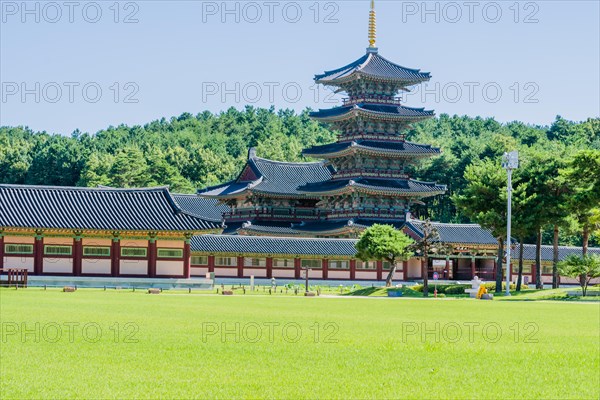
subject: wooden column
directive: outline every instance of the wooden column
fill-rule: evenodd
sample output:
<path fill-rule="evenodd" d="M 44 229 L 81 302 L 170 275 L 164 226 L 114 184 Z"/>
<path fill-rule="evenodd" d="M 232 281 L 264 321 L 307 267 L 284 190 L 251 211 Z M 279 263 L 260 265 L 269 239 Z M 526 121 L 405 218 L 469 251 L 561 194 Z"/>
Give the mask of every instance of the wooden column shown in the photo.
<path fill-rule="evenodd" d="M 211 273 L 215 271 L 215 257 L 214 255 L 210 255 L 209 257 L 208 255 L 208 272 Z"/>
<path fill-rule="evenodd" d="M 154 237 L 150 237 L 148 241 L 148 276 L 151 278 L 155 278 L 157 275 L 157 249 L 156 240 Z"/>
<path fill-rule="evenodd" d="M 243 277 L 244 265 L 244 257 L 239 256 L 238 258 L 237 256 L 237 276 L 238 278 L 242 278 Z"/>
<path fill-rule="evenodd" d="M 383 279 L 383 262 L 381 261 L 377 261 L 376 264 L 376 275 L 377 273 L 376 279 L 380 281 L 381 280 Z"/>
<path fill-rule="evenodd" d="M 421 271 L 420 275 L 421 275 L 420 279 L 424 279 L 427 275 L 428 277 L 428 266 L 427 266 L 424 258 L 421 258 L 420 262 L 421 266 Z"/>
<path fill-rule="evenodd" d="M 184 258 L 183 263 L 183 278 L 188 280 L 191 276 L 191 269 L 190 262 L 191 254 L 190 239 L 186 238 L 184 245 L 183 254 Z"/>
<path fill-rule="evenodd" d="M 496 274 L 497 264 L 497 260 L 498 259 L 494 258 L 493 265 L 493 278 L 495 281 Z"/>
<path fill-rule="evenodd" d="M 43 272 L 43 260 L 44 242 L 42 233 L 37 233 L 35 238 L 34 247 L 34 275 L 41 275 Z"/>
<path fill-rule="evenodd" d="M 0 232 L 0 269 L 4 268 L 4 237 Z"/>
<path fill-rule="evenodd" d="M 295 279 L 300 279 L 301 277 L 301 259 L 299 258 L 295 258 L 294 261 L 295 275 Z"/>
<path fill-rule="evenodd" d="M 404 260 L 403 262 L 402 260 L 402 268 L 403 278 L 402 278 L 405 282 L 408 278 L 408 260 Z"/>
<path fill-rule="evenodd" d="M 271 278 L 273 277 L 273 273 L 272 275 L 273 269 L 273 258 L 271 257 L 267 257 L 266 260 L 266 277 L 270 279 Z"/>
<path fill-rule="evenodd" d="M 476 265 L 475 258 L 472 257 L 471 260 L 471 266 L 472 280 L 476 274 Z"/>
<path fill-rule="evenodd" d="M 537 270 L 537 266 L 534 262 L 531 266 L 531 284 L 536 284 Z"/>
<path fill-rule="evenodd" d="M 327 259 L 323 259 L 322 262 L 322 279 L 328 279 L 328 264 L 329 260 Z"/>
<path fill-rule="evenodd" d="M 73 276 L 82 276 L 82 263 L 83 253 L 82 238 L 80 235 L 76 235 L 73 239 L 73 249 L 72 253 L 73 261 Z"/>
<path fill-rule="evenodd" d="M 112 240 L 111 255 L 111 277 L 119 277 L 120 261 L 120 238 L 115 235 Z"/>
<path fill-rule="evenodd" d="M 449 257 L 446 257 L 444 279 L 449 279 L 450 275 L 450 261 Z"/>
<path fill-rule="evenodd" d="M 350 260 L 350 279 L 353 280 L 355 279 L 356 269 L 356 260 L 352 259 L 354 260 Z"/>

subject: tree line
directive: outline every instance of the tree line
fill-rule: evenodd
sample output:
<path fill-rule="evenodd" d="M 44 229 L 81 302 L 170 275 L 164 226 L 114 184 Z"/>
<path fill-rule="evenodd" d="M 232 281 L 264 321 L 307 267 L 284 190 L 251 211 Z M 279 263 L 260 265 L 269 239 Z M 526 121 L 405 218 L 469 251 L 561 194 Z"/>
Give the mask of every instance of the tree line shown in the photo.
<path fill-rule="evenodd" d="M 597 212 L 600 196 L 594 189 L 594 177 L 599 178 L 600 117 L 577 122 L 558 117 L 550 126 L 531 125 L 516 121 L 502 124 L 493 118 L 443 115 L 414 125 L 406 134 L 409 141 L 431 144 L 442 149 L 443 155 L 409 166 L 409 173 L 417 179 L 448 185 L 448 193 L 428 200 L 413 210 L 418 217 L 445 222 L 478 222 L 499 234 L 502 216 L 501 205 L 505 199 L 506 175 L 500 165 L 504 151 L 520 150 L 522 165 L 515 173 L 514 220 L 515 235 L 520 241 L 552 244 L 555 240 L 564 245 L 599 245 Z M 195 115 L 187 113 L 169 119 L 163 118 L 141 126 L 111 126 L 94 134 L 76 131 L 67 136 L 33 131 L 26 127 L 0 127 L 0 183 L 73 186 L 145 187 L 168 184 L 173 192 L 188 193 L 235 178 L 246 160 L 248 147 L 257 147 L 258 156 L 281 161 L 311 161 L 301 155 L 302 148 L 335 142 L 336 133 L 309 118 L 309 109 L 299 113 L 287 109 L 279 110 L 248 106 L 241 110 L 232 108 L 217 114 L 206 111 Z"/>

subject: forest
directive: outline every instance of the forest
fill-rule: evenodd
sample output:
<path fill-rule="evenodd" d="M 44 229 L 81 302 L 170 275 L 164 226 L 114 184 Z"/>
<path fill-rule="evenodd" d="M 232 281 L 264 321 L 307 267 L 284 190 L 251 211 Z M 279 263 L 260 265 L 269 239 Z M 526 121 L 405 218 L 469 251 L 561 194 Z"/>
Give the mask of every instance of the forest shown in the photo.
<path fill-rule="evenodd" d="M 519 122 L 501 123 L 491 118 L 442 115 L 415 125 L 405 133 L 408 141 L 431 144 L 442 149 L 441 156 L 410 166 L 410 175 L 417 179 L 448 185 L 448 194 L 430 199 L 413 211 L 420 217 L 445 222 L 477 222 L 494 231 L 500 231 L 506 196 L 506 173 L 500 165 L 504 151 L 520 150 L 521 165 L 514 175 L 514 216 L 515 237 L 531 243 L 538 238 L 545 244 L 551 244 L 555 235 L 565 245 L 599 244 L 600 186 L 600 118 L 590 118 L 585 121 L 570 121 L 558 116 L 550 126 L 535 126 Z M 26 127 L 0 127 L 0 183 L 69 186 L 86 186 L 145 187 L 168 185 L 172 192 L 193 193 L 198 189 L 235 178 L 245 161 L 249 147 L 256 147 L 258 156 L 281 161 L 311 161 L 300 155 L 303 148 L 336 141 L 336 133 L 309 118 L 309 110 L 298 113 L 288 109 L 276 110 L 248 106 L 242 110 L 232 108 L 217 114 L 206 111 L 195 115 L 189 113 L 153 121 L 143 126 L 111 126 L 93 134 L 75 131 L 69 135 L 33 131 Z"/>

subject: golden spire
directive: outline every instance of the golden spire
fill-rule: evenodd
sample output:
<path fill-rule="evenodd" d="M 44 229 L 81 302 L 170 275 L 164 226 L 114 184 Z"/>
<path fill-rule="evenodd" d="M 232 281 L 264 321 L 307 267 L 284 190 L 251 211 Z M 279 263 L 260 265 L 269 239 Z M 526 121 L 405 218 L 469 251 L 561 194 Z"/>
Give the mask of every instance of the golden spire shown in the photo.
<path fill-rule="evenodd" d="M 373 49 L 377 47 L 375 46 L 376 42 L 376 16 L 374 0 L 371 0 L 371 7 L 369 15 L 369 28 L 368 32 L 369 42 L 369 48 Z"/>

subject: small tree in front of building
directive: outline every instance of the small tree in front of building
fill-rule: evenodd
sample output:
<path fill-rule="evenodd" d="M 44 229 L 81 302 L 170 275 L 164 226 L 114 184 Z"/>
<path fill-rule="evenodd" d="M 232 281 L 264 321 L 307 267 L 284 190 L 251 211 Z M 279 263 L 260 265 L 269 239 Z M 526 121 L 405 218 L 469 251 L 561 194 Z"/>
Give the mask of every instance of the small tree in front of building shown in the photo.
<path fill-rule="evenodd" d="M 592 255 L 579 256 L 575 254 L 571 254 L 564 260 L 558 263 L 558 268 L 560 275 L 578 279 L 580 285 L 582 289 L 582 295 L 585 297 L 587 293 L 588 286 L 592 279 L 600 277 L 600 256 Z"/>
<path fill-rule="evenodd" d="M 415 242 L 402 232 L 389 225 L 374 224 L 363 232 L 355 246 L 358 258 L 364 261 L 376 260 L 381 261 L 386 261 L 390 263 L 390 269 L 386 279 L 386 287 L 391 287 L 398 261 L 405 260 L 409 258 L 413 253 L 410 246 Z"/>

